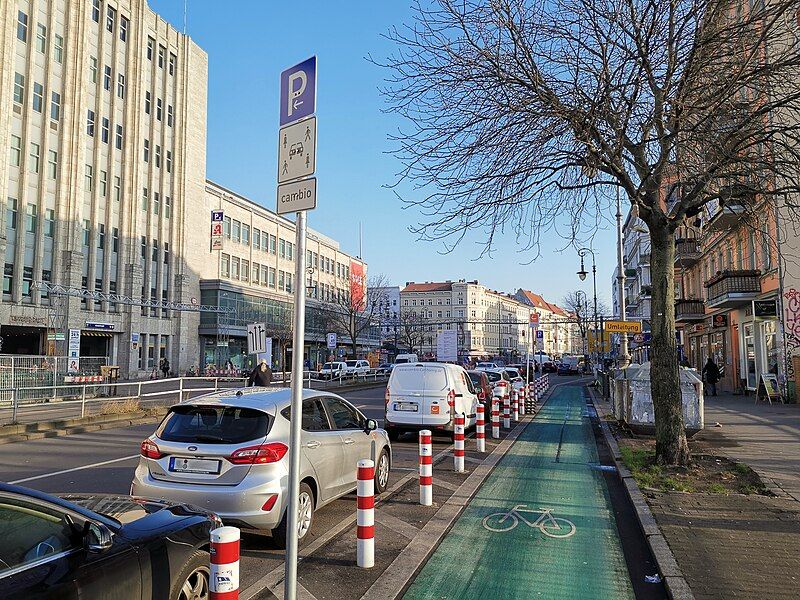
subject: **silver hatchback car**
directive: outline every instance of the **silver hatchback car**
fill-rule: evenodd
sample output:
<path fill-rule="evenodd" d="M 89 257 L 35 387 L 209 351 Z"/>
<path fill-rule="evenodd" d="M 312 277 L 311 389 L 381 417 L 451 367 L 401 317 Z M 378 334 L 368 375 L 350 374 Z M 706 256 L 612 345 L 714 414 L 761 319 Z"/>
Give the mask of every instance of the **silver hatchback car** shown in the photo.
<path fill-rule="evenodd" d="M 227 524 L 246 529 L 270 530 L 277 546 L 285 547 L 287 524 L 290 416 L 290 389 L 245 388 L 238 390 L 226 390 L 172 406 L 154 434 L 142 442 L 139 463 L 130 489 L 133 495 L 188 503 L 217 513 Z M 301 541 L 313 525 L 314 511 L 356 488 L 357 461 L 371 457 L 376 464 L 375 493 L 381 493 L 387 488 L 391 463 L 391 447 L 387 433 L 346 400 L 329 392 L 303 389 L 299 515 L 299 533 Z"/>

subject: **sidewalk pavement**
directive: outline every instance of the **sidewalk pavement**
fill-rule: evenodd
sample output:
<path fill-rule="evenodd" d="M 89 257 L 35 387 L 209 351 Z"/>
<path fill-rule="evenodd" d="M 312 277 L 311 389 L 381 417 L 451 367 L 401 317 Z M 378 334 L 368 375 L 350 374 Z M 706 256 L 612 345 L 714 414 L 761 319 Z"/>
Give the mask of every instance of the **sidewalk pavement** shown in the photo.
<path fill-rule="evenodd" d="M 723 454 L 736 461 L 745 463 L 756 471 L 770 488 L 779 495 L 786 495 L 800 502 L 800 404 L 770 404 L 764 401 L 755 404 L 754 396 L 721 395 L 705 398 L 705 430 L 694 437 L 693 441 L 710 445 L 716 453 Z M 723 427 L 714 427 L 717 422 Z"/>

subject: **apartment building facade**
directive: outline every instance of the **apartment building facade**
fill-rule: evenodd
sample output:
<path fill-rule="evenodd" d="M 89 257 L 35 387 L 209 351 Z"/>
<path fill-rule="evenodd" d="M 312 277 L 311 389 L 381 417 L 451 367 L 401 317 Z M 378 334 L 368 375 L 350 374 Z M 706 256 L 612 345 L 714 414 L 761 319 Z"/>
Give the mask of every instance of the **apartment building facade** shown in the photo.
<path fill-rule="evenodd" d="M 0 97 L 5 108 L 0 114 L 0 183 L 7 201 L 0 230 L 0 252 L 4 257 L 4 282 L 0 314 L 3 352 L 33 354 L 64 353 L 68 330 L 80 330 L 80 355 L 105 356 L 127 376 L 148 372 L 163 357 L 169 358 L 175 370 L 182 370 L 198 352 L 197 336 L 178 335 L 198 328 L 200 314 L 112 302 L 105 294 L 120 294 L 137 299 L 191 303 L 200 279 L 187 260 L 193 246 L 185 233 L 197 230 L 202 221 L 197 206 L 205 193 L 207 56 L 194 42 L 174 29 L 147 6 L 146 0 L 9 0 L 0 4 Z M 85 297 L 69 297 L 64 302 L 36 285 L 37 281 L 87 291 Z"/>
<path fill-rule="evenodd" d="M 577 322 L 566 310 L 554 303 L 548 302 L 540 295 L 529 290 L 518 289 L 514 296 L 519 301 L 531 308 L 539 315 L 539 324 L 538 329 L 541 333 L 535 344 L 535 350 L 543 352 L 549 356 L 561 356 L 565 354 L 583 354 L 583 340 Z"/>

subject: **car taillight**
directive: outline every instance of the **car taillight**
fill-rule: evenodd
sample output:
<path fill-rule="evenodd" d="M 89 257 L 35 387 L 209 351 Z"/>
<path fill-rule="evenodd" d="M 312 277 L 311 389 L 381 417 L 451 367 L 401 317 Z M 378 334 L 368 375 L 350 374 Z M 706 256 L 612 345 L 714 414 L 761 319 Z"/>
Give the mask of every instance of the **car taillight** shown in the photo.
<path fill-rule="evenodd" d="M 157 445 L 153 441 L 146 439 L 141 443 L 140 450 L 140 454 L 146 458 L 155 459 L 160 459 L 163 455 Z"/>
<path fill-rule="evenodd" d="M 267 500 L 262 507 L 262 511 L 269 512 L 274 506 L 278 498 L 277 494 L 271 494 Z"/>
<path fill-rule="evenodd" d="M 252 446 L 239 449 L 233 452 L 227 459 L 230 463 L 239 465 L 252 464 L 265 464 L 277 462 L 283 458 L 288 451 L 288 447 L 284 443 L 274 442 L 256 446 Z"/>
<path fill-rule="evenodd" d="M 390 401 L 390 391 L 388 387 L 387 387 L 385 391 L 385 405 L 389 406 L 388 405 Z"/>

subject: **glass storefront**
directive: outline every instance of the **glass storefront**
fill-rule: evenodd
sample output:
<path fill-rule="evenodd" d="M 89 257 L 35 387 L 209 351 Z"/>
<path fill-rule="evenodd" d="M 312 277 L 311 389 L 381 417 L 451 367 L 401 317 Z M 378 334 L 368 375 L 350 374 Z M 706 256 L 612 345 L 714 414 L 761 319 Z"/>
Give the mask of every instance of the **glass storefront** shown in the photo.
<path fill-rule="evenodd" d="M 755 389 L 757 382 L 757 374 L 756 355 L 754 331 L 754 327 L 753 323 L 748 323 L 743 325 L 744 351 L 745 370 L 747 378 L 747 385 L 748 389 Z"/>

